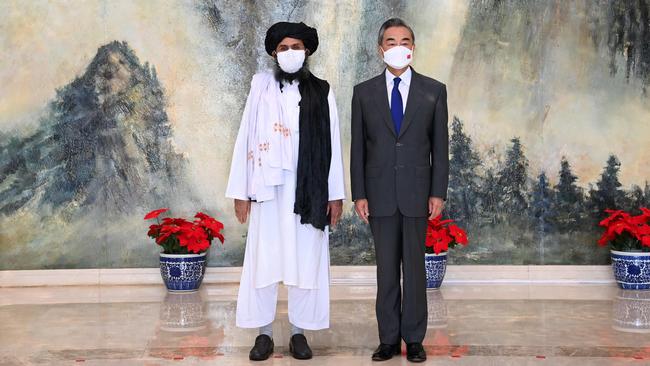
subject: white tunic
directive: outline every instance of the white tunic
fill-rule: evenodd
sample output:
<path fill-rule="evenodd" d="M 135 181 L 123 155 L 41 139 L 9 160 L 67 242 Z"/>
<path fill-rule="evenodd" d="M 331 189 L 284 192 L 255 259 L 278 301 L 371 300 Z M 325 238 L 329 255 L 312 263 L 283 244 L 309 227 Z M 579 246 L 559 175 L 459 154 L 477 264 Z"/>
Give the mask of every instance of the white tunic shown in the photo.
<path fill-rule="evenodd" d="M 283 124 L 289 128 L 294 150 L 293 170 L 284 170 L 285 183 L 274 188 L 276 192 L 275 199 L 262 202 L 252 202 L 242 277 L 242 284 L 262 288 L 278 282 L 304 289 L 318 289 L 323 282 L 323 276 L 329 277 L 329 263 L 328 226 L 323 232 L 310 225 L 301 225 L 300 216 L 293 213 L 296 187 L 299 140 L 299 103 L 301 98 L 296 81 L 283 87 L 280 100 L 284 120 Z M 331 88 L 328 97 L 330 121 L 332 155 L 328 181 L 329 201 L 345 199 L 345 193 L 339 122 L 334 95 Z M 231 198 L 246 199 L 241 193 L 247 182 L 229 181 L 226 196 Z M 233 152 L 233 160 L 246 161 L 245 157 L 247 153 L 245 143 L 235 143 L 240 147 Z M 231 177 L 245 177 L 246 164 L 233 165 L 230 169 L 242 169 L 241 173 L 231 172 Z"/>

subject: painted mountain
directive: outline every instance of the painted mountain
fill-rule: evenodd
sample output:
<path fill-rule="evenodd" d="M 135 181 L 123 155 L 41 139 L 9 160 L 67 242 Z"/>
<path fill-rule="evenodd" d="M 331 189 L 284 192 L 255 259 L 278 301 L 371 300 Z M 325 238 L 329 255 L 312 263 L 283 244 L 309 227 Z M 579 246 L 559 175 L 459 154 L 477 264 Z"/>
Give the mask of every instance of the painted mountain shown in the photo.
<path fill-rule="evenodd" d="M 634 209 L 649 204 L 650 118 L 650 0 L 347 0 L 329 1 L 307 0 L 249 1 L 225 0 L 162 1 L 122 1 L 88 0 L 82 2 L 0 1 L 0 219 L 0 269 L 119 267 L 156 267 L 156 248 L 146 237 L 142 214 L 150 209 L 169 205 L 179 217 L 203 210 L 225 222 L 226 245 L 211 249 L 209 266 L 236 266 L 242 263 L 247 227 L 235 221 L 231 200 L 224 197 L 233 146 L 253 74 L 274 66 L 263 45 L 268 26 L 279 21 L 302 21 L 318 29 L 320 45 L 308 62 L 314 74 L 329 81 L 337 100 L 345 163 L 349 163 L 350 131 L 350 103 L 353 86 L 384 71 L 377 44 L 377 33 L 384 20 L 396 16 L 405 19 L 415 31 L 414 70 L 447 84 L 452 167 L 446 215 L 459 221 L 469 232 L 470 246 L 452 252 L 452 263 L 493 264 L 606 264 L 609 252 L 595 243 L 600 231 L 596 224 L 604 208 Z M 331 236 L 331 264 L 354 265 L 374 263 L 374 250 L 369 228 L 357 219 L 348 200 L 344 219 Z"/>
<path fill-rule="evenodd" d="M 58 91 L 36 130 L 26 136 L 4 136 L 0 142 L 0 211 L 7 227 L 7 221 L 13 224 L 3 232 L 3 252 L 7 254 L 17 245 L 48 251 L 48 247 L 65 247 L 65 253 L 54 265 L 100 264 L 85 257 L 102 257 L 83 249 L 87 241 L 118 242 L 135 244 L 142 241 L 125 238 L 120 232 L 130 231 L 129 220 L 140 224 L 142 213 L 149 209 L 172 204 L 170 197 L 188 197 L 189 190 L 179 178 L 183 176 L 185 161 L 172 144 L 172 130 L 165 109 L 166 101 L 163 89 L 157 77 L 155 68 L 146 63 L 142 64 L 127 43 L 115 41 L 101 47 L 82 75 Z M 2 260 L 0 267 L 11 268 L 11 262 Z M 127 250 L 117 260 L 124 261 L 129 255 Z M 31 235 L 32 239 L 25 243 L 25 237 Z"/>

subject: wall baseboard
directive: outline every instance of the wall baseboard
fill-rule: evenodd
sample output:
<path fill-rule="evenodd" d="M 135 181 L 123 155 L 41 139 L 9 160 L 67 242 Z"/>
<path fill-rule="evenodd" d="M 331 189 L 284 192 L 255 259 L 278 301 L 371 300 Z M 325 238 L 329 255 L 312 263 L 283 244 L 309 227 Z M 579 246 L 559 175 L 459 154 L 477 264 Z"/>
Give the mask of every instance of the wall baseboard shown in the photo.
<path fill-rule="evenodd" d="M 449 265 L 445 279 L 446 283 L 490 284 L 503 283 L 528 283 L 532 284 L 573 283 L 614 283 L 611 267 L 607 265 L 598 266 L 554 265 Z M 44 270 L 16 270 L 0 271 L 0 287 L 64 286 L 135 285 L 154 285 L 163 284 L 158 268 L 122 268 L 120 269 L 66 269 Z M 332 285 L 374 285 L 376 280 L 376 266 L 331 266 Z M 209 267 L 206 271 L 204 283 L 216 284 L 225 283 L 238 283 L 241 275 L 241 267 Z"/>

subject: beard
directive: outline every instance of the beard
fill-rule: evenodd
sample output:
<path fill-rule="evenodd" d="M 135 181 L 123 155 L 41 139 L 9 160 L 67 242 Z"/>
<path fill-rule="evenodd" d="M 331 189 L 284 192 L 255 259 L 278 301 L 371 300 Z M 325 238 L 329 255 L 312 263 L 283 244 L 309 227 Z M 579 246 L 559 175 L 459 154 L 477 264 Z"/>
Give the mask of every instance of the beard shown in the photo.
<path fill-rule="evenodd" d="M 290 84 L 297 80 L 299 82 L 307 79 L 310 73 L 308 63 L 306 58 L 301 68 L 297 71 L 293 73 L 288 73 L 282 70 L 278 64 L 277 59 L 274 65 L 274 73 L 276 78 L 281 84 L 286 83 Z"/>

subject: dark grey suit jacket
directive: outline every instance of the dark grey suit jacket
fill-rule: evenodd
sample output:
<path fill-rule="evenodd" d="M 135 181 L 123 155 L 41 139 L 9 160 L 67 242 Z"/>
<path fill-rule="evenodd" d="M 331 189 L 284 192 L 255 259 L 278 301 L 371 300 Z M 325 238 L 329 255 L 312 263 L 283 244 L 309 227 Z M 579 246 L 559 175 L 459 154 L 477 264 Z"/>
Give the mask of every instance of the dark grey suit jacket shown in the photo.
<path fill-rule="evenodd" d="M 405 112 L 400 132 L 396 133 L 390 112 L 385 73 L 355 86 L 352 99 L 351 168 L 351 178 L 352 200 L 368 199 L 370 216 L 392 216 L 398 208 L 404 216 L 421 217 L 428 215 L 428 197 L 447 198 L 449 167 L 447 94 L 445 84 L 412 71 L 412 77 Z"/>

